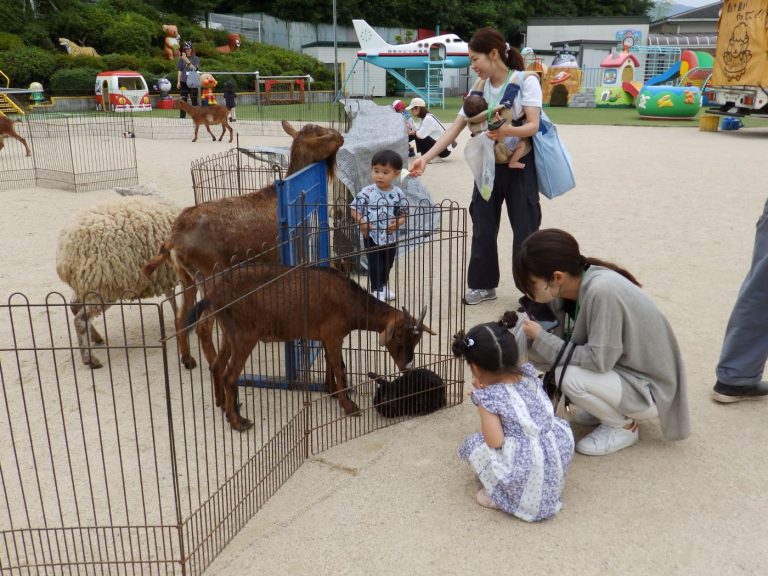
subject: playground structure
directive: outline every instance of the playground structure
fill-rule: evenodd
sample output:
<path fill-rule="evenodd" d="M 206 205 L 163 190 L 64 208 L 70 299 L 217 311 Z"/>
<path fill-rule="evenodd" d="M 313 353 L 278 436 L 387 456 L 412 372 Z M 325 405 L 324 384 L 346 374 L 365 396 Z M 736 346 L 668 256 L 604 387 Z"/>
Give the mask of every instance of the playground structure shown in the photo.
<path fill-rule="evenodd" d="M 445 68 L 465 68 L 469 66 L 468 45 L 454 34 L 445 34 L 416 40 L 408 43 L 396 45 L 388 44 L 365 20 L 352 20 L 361 49 L 357 54 L 357 59 L 347 75 L 337 99 L 344 93 L 344 89 L 354 74 L 356 66 L 361 62 L 379 67 L 401 83 L 407 90 L 424 99 L 429 107 L 444 107 L 445 98 L 444 85 Z"/>
<path fill-rule="evenodd" d="M 132 71 L 122 70 L 118 71 L 107 71 L 97 74 L 95 85 L 95 97 L 97 110 L 108 112 L 148 112 L 152 110 L 147 83 L 140 73 Z"/>
<path fill-rule="evenodd" d="M 540 71 L 543 104 L 551 106 L 567 106 L 580 89 L 582 77 L 575 55 L 569 51 L 566 44 L 566 48 L 558 52 L 549 67 L 545 67 L 534 59 L 530 63 L 530 69 Z M 525 69 L 529 69 L 528 63 Z"/>
<path fill-rule="evenodd" d="M 693 118 L 698 112 L 702 103 L 701 96 L 704 87 L 711 77 L 713 62 L 712 56 L 706 52 L 682 51 L 679 57 L 663 72 L 650 76 L 646 73 L 641 75 L 642 67 L 637 54 L 643 47 L 634 46 L 631 50 L 626 49 L 620 52 L 614 50 L 601 62 L 602 76 L 602 84 L 595 89 L 595 101 L 597 107 L 636 107 L 641 117 L 656 118 Z"/>
<path fill-rule="evenodd" d="M 264 104 L 290 104 L 290 103 L 303 104 L 305 100 L 304 96 L 305 88 L 305 83 L 303 78 L 292 78 L 286 79 L 274 78 L 264 79 Z"/>
<path fill-rule="evenodd" d="M 0 79 L 4 82 L 5 86 L 0 91 L 0 115 L 5 116 L 12 114 L 24 114 L 24 112 L 14 101 L 9 95 L 13 93 L 31 93 L 33 92 L 30 90 L 11 89 L 9 77 L 0 70 Z"/>

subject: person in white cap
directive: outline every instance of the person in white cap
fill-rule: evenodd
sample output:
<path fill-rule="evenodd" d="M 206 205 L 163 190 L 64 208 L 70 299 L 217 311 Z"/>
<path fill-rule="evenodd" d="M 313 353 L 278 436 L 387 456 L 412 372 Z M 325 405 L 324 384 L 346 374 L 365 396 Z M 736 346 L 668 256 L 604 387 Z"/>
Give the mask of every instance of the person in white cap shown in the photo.
<path fill-rule="evenodd" d="M 425 102 L 422 98 L 416 97 L 411 100 L 406 110 L 411 112 L 413 116 L 421 119 L 421 123 L 418 128 L 409 132 L 409 134 L 414 136 L 417 151 L 423 156 L 431 149 L 432 149 L 441 136 L 446 132 L 445 128 L 435 116 L 429 111 Z M 455 146 L 455 142 L 451 142 L 437 154 L 440 158 L 444 158 L 448 157 Z"/>

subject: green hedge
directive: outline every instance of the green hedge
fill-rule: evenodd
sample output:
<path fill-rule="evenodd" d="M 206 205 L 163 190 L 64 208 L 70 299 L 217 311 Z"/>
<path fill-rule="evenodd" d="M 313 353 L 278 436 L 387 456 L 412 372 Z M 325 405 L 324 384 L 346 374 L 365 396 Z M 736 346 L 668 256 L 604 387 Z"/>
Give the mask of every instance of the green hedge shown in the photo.
<path fill-rule="evenodd" d="M 185 15 L 169 14 L 160 15 L 151 3 L 134 0 L 98 0 L 92 3 L 76 2 L 59 2 L 59 10 L 49 10 L 45 18 L 34 19 L 29 10 L 20 10 L 18 0 L 0 0 L 0 20 L 3 30 L 0 34 L 0 69 L 10 78 L 12 87 L 25 87 L 34 81 L 42 82 L 45 90 L 54 93 L 92 93 L 96 72 L 111 70 L 133 70 L 141 73 L 151 87 L 158 78 L 165 76 L 175 85 L 177 61 L 164 58 L 162 24 L 176 24 L 184 41 L 191 40 L 201 61 L 201 70 L 244 72 L 259 72 L 261 76 L 300 75 L 310 74 L 314 79 L 313 88 L 319 90 L 333 88 L 333 73 L 314 58 L 269 45 L 253 43 L 241 38 L 241 50 L 231 54 L 220 53 L 216 47 L 227 44 L 229 31 L 204 29 Z M 58 37 L 66 37 L 77 44 L 95 48 L 100 57 L 70 57 L 58 42 Z M 234 81 L 237 91 L 254 90 L 254 76 L 216 74 L 220 90 L 227 80 Z"/>
<path fill-rule="evenodd" d="M 57 67 L 54 55 L 40 48 L 26 47 L 0 52 L 0 68 L 9 78 L 13 87 L 26 87 L 33 81 L 41 82 L 45 88 Z"/>
<path fill-rule="evenodd" d="M 69 69 L 59 69 L 51 76 L 50 81 L 49 91 L 55 94 L 93 94 L 95 88 L 96 76 L 100 71 L 99 69 L 89 68 L 73 68 Z"/>

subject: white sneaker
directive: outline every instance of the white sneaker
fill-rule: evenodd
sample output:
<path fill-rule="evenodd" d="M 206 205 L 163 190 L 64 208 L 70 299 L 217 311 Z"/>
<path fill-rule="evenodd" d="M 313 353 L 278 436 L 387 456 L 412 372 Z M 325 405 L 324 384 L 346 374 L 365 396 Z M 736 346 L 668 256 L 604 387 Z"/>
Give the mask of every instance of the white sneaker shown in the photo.
<path fill-rule="evenodd" d="M 596 426 L 600 424 L 600 420 L 589 412 L 585 410 L 578 410 L 575 414 L 572 419 L 576 424 L 583 426 Z"/>
<path fill-rule="evenodd" d="M 380 290 L 374 290 L 372 293 L 377 299 L 383 302 L 387 302 L 387 295 L 384 289 Z"/>
<path fill-rule="evenodd" d="M 640 440 L 636 423 L 631 431 L 621 427 L 612 427 L 602 424 L 589 434 L 580 440 L 576 445 L 575 450 L 580 453 L 585 455 L 596 456 L 608 455 L 629 447 L 637 443 Z"/>
<path fill-rule="evenodd" d="M 382 287 L 382 291 L 385 295 L 386 301 L 394 301 L 396 298 L 396 294 L 392 291 L 386 286 Z"/>

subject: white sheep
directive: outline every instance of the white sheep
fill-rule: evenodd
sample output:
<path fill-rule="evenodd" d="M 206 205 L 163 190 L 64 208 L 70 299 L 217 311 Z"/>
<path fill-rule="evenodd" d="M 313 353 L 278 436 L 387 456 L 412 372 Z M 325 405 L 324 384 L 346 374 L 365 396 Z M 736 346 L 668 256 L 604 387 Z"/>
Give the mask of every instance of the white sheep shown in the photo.
<path fill-rule="evenodd" d="M 175 301 L 172 297 L 177 280 L 173 268 L 164 264 L 151 279 L 142 273 L 142 267 L 158 253 L 163 242 L 169 235 L 180 208 L 159 196 L 137 195 L 122 198 L 81 211 L 59 233 L 56 268 L 59 278 L 71 287 L 74 293 L 70 306 L 74 315 L 74 325 L 83 362 L 95 370 L 103 365 L 92 353 L 89 346 L 105 342 L 90 321 L 106 310 L 112 302 L 165 295 L 170 298 L 175 313 Z"/>

